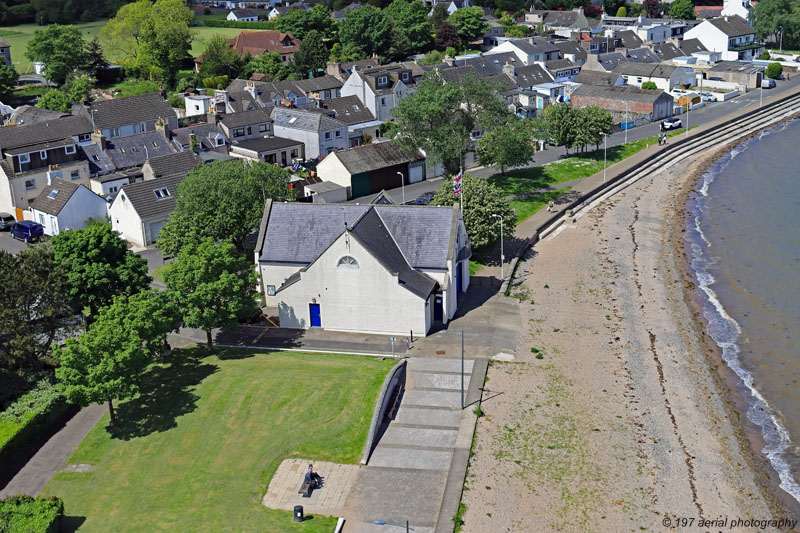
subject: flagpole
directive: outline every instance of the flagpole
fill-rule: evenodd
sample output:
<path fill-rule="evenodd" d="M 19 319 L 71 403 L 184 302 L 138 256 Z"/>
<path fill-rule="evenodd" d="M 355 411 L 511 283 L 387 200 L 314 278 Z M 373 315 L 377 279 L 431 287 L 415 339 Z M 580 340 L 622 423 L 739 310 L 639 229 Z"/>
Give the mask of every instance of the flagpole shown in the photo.
<path fill-rule="evenodd" d="M 463 198 L 464 194 L 463 183 L 463 167 L 460 167 L 459 177 L 460 187 L 461 190 L 459 195 L 460 199 L 460 208 L 462 217 L 463 219 Z"/>

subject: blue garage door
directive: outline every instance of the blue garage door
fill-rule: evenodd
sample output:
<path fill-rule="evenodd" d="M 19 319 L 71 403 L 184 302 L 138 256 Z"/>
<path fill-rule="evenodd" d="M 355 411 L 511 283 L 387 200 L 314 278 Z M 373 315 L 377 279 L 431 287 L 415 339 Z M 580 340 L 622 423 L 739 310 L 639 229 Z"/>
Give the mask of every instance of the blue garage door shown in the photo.
<path fill-rule="evenodd" d="M 310 321 L 311 327 L 321 327 L 321 319 L 320 304 L 309 304 L 310 317 Z"/>

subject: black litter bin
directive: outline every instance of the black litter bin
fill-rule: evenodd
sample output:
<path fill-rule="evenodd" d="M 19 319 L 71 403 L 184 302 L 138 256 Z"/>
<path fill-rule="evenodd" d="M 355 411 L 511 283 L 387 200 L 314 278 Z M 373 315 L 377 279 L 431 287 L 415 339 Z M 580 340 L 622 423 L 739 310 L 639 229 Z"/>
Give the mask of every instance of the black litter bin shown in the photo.
<path fill-rule="evenodd" d="M 297 505 L 295 506 L 294 507 L 294 521 L 298 522 L 302 522 L 304 519 L 304 515 L 303 506 L 301 505 Z"/>

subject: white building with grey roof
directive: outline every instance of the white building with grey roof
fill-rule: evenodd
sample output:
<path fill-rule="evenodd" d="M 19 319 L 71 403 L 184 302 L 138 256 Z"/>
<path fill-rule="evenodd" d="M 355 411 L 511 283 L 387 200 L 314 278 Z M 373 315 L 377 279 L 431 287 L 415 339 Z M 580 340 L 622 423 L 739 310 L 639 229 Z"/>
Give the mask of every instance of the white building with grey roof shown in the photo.
<path fill-rule="evenodd" d="M 302 142 L 305 147 L 305 157 L 309 159 L 329 154 L 336 150 L 346 149 L 349 145 L 347 125 L 340 121 L 317 112 L 276 106 L 272 110 L 270 116 L 273 123 L 273 132 L 276 137 Z"/>
<path fill-rule="evenodd" d="M 317 327 L 329 330 L 377 334 L 426 335 L 436 322 L 447 323 L 455 314 L 460 300 L 469 283 L 469 260 L 471 249 L 458 207 L 287 203 L 273 203 L 270 199 L 266 204 L 255 252 L 255 259 L 267 305 L 277 307 L 281 327 L 299 329 Z"/>

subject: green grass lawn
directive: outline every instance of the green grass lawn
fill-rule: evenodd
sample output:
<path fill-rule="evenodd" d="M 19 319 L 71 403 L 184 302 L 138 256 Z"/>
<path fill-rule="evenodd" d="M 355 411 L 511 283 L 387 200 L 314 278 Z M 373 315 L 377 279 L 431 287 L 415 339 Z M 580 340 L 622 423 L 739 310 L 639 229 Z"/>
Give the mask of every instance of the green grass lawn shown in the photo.
<path fill-rule="evenodd" d="M 0 37 L 2 37 L 8 42 L 11 47 L 11 53 L 12 61 L 15 65 L 19 74 L 28 74 L 33 72 L 32 64 L 25 56 L 26 45 L 29 40 L 37 29 L 42 29 L 43 27 L 36 24 L 24 24 L 15 26 L 0 27 Z M 107 20 L 99 20 L 75 25 L 81 29 L 84 40 L 88 42 L 98 35 L 100 30 L 105 26 Z"/>
<path fill-rule="evenodd" d="M 63 497 L 69 527 L 81 523 L 81 531 L 333 531 L 336 518 L 319 516 L 299 524 L 292 521 L 291 512 L 265 509 L 260 502 L 272 476 L 283 458 L 296 457 L 355 464 L 360 458 L 379 389 L 393 361 L 374 358 L 282 352 L 257 354 L 245 351 L 221 352 L 229 358 L 206 357 L 203 348 L 176 351 L 170 364 L 156 365 L 141 380 L 147 384 L 139 397 L 119 405 L 117 427 L 108 428 L 108 414 L 91 431 L 68 461 L 95 465 L 95 469 L 85 473 L 58 473 L 45 489 L 43 494 Z"/>

